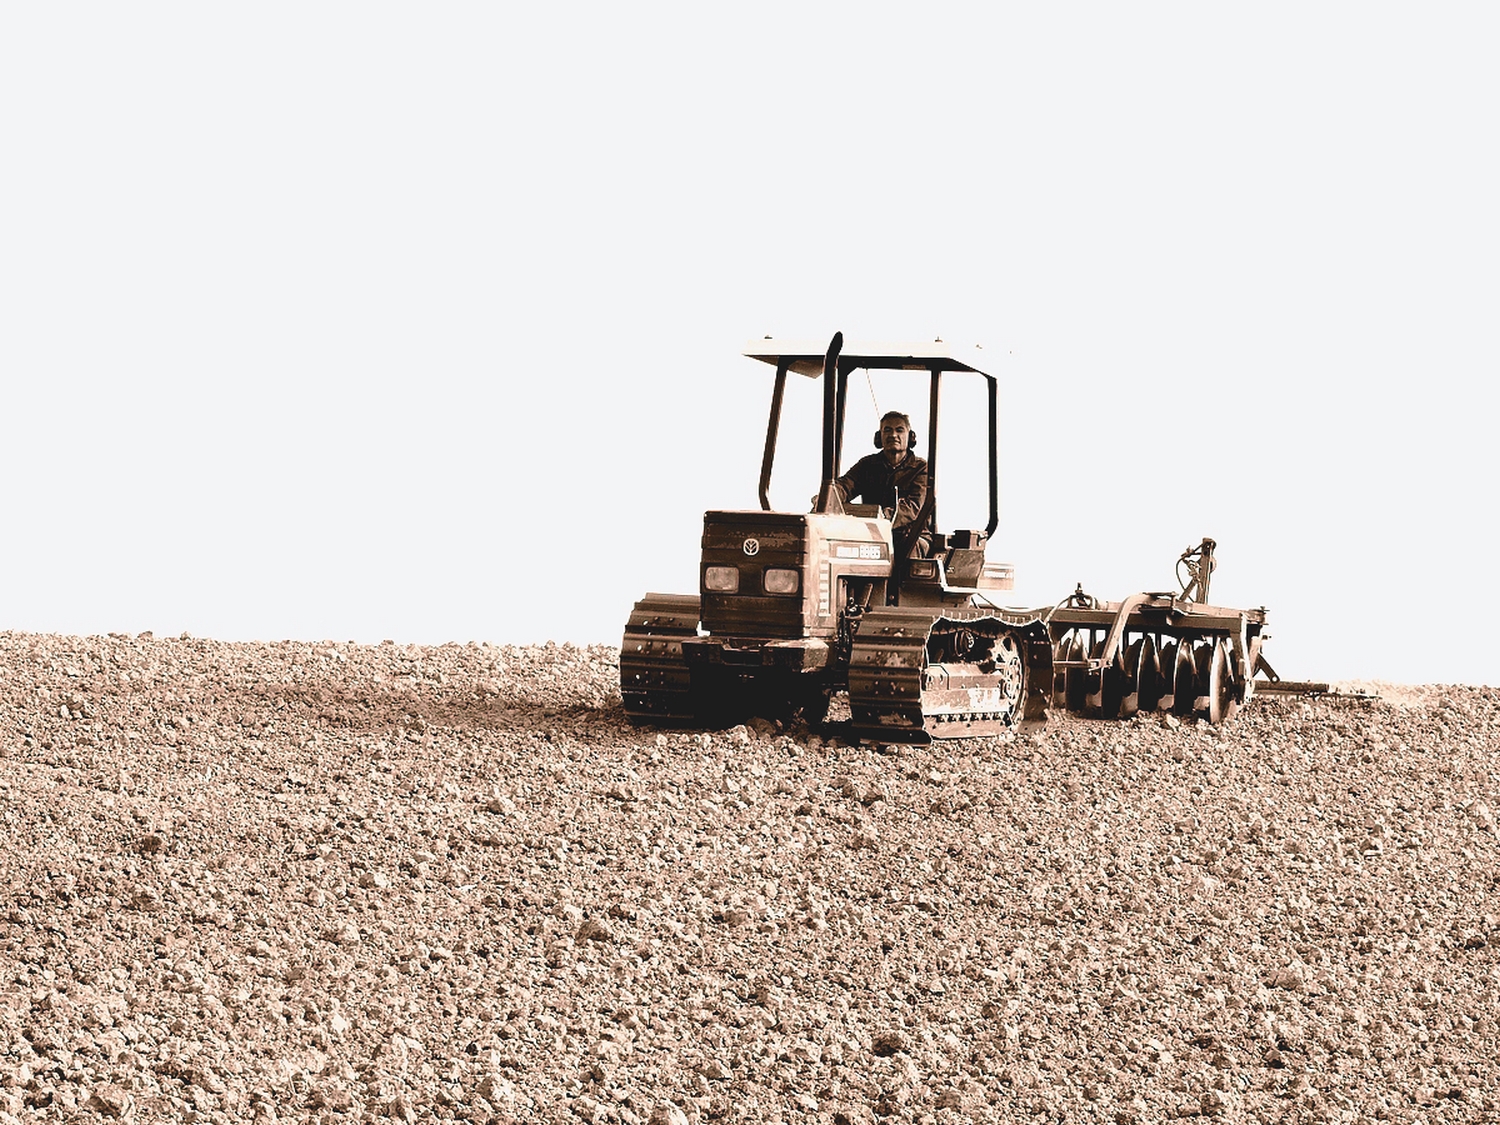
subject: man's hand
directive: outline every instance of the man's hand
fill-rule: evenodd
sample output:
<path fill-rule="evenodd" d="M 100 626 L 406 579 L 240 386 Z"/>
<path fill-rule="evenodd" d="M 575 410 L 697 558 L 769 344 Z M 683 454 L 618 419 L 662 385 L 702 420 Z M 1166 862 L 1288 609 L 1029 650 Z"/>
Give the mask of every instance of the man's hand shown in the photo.
<path fill-rule="evenodd" d="M 844 514 L 843 504 L 845 499 L 843 491 L 837 481 L 830 481 L 820 495 L 813 498 L 813 510 L 818 511 L 820 507 L 824 513 L 833 514 Z"/>

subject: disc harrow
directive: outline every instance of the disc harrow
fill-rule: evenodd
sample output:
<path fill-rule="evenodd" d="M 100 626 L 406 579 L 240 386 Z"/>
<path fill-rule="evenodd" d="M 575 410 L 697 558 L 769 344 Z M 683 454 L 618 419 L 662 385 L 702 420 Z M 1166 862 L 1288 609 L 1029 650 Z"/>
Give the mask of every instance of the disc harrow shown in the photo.
<path fill-rule="evenodd" d="M 1170 594 L 1141 594 L 1121 603 L 1073 604 L 1053 611 L 1049 623 L 1055 654 L 1051 696 L 1053 705 L 1087 717 L 1114 719 L 1155 712 L 1202 718 L 1217 724 L 1230 719 L 1252 695 L 1265 617 L 1263 610 L 1229 610 L 1181 600 Z"/>

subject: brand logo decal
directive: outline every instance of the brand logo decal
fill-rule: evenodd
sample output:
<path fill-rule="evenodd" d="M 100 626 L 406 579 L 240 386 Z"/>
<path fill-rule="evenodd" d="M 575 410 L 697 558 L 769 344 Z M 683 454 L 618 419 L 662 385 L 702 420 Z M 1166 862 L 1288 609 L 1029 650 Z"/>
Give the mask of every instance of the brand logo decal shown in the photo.
<path fill-rule="evenodd" d="M 760 549 L 760 542 L 754 537 L 743 540 L 743 551 L 746 556 L 753 556 L 757 555 Z"/>

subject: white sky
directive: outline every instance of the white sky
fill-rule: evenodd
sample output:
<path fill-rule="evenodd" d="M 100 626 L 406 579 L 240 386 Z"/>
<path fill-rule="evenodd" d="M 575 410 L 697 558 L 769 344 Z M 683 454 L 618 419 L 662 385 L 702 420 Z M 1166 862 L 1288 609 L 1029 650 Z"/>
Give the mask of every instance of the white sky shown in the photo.
<path fill-rule="evenodd" d="M 1486 5 L 972 6 L 638 6 L 634 5 L 7 5 L 0 16 L 0 628 L 78 633 L 146 630 L 237 638 L 616 641 L 633 601 L 647 590 L 692 592 L 703 510 L 753 506 L 772 372 L 739 354 L 753 336 L 979 340 L 1002 380 L 1002 523 L 992 555 L 1018 565 L 1022 604 L 1052 604 L 1079 582 L 1105 598 L 1169 586 L 1176 553 L 1207 534 L 1220 542 L 1214 602 L 1271 609 L 1271 661 L 1284 676 L 1500 683 L 1495 514 L 1500 229 L 1495 18 Z M 962 407 L 945 416 L 944 523 L 959 519 Z M 815 488 L 787 453 L 773 496 L 800 507 Z M 876 384 L 880 404 L 925 413 L 924 387 Z"/>

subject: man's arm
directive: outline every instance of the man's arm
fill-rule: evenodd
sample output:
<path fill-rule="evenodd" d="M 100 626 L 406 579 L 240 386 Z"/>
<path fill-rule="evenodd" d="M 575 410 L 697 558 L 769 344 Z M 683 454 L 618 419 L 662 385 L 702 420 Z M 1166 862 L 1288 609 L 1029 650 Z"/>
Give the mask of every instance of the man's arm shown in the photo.
<path fill-rule="evenodd" d="M 903 474 L 898 480 L 898 501 L 892 527 L 898 528 L 906 526 L 915 520 L 926 500 L 928 488 L 928 469 L 925 461 L 918 461 L 917 468 L 909 474 Z"/>
<path fill-rule="evenodd" d="M 864 475 L 862 471 L 868 458 L 857 461 L 843 476 L 836 479 L 833 483 L 839 491 L 843 501 L 848 502 L 853 496 L 861 496 L 867 503 L 869 498 L 864 496 L 865 487 L 863 479 Z"/>
<path fill-rule="evenodd" d="M 837 498 L 841 506 L 849 501 L 851 496 L 858 494 L 858 488 L 854 481 L 850 473 L 829 482 L 829 487 Z M 820 494 L 815 494 L 810 500 L 813 510 L 817 510 L 822 493 L 820 489 Z"/>

